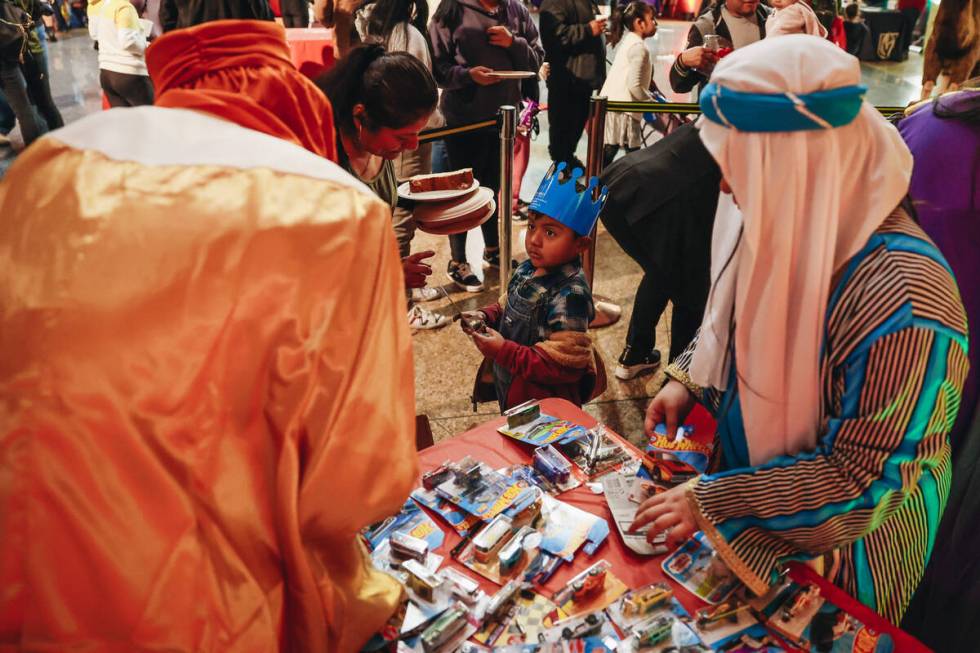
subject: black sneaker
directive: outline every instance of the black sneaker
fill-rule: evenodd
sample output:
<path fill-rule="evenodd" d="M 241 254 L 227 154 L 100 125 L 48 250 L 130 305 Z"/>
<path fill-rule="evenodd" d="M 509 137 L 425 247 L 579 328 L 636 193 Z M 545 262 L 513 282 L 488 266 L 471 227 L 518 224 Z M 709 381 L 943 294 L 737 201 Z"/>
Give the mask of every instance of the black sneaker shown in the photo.
<path fill-rule="evenodd" d="M 484 252 L 482 265 L 484 270 L 492 268 L 499 268 L 500 264 L 500 259 L 499 248 L 490 251 L 486 249 Z M 518 263 L 515 259 L 511 259 L 511 270 L 515 270 L 518 266 Z"/>
<path fill-rule="evenodd" d="M 516 208 L 514 209 L 512 218 L 514 222 L 526 222 L 528 218 L 529 203 L 519 199 Z"/>
<path fill-rule="evenodd" d="M 468 263 L 461 263 L 450 261 L 447 270 L 447 275 L 451 281 L 461 289 L 465 291 L 474 293 L 483 291 L 484 286 L 482 281 L 473 273 L 471 268 Z"/>
<path fill-rule="evenodd" d="M 621 380 L 629 380 L 641 375 L 652 371 L 660 365 L 661 357 L 660 352 L 656 350 L 640 355 L 635 354 L 628 345 L 623 351 L 618 360 L 618 364 L 614 373 L 616 377 Z"/>

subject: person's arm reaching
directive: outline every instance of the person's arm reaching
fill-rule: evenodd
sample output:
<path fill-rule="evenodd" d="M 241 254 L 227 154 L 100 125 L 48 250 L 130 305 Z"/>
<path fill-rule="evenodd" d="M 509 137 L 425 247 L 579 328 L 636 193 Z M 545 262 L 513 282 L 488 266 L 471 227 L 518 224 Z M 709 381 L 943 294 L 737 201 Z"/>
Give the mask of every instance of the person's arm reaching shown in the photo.
<path fill-rule="evenodd" d="M 845 363 L 846 384 L 860 384 L 842 400 L 842 417 L 831 418 L 825 434 L 814 452 L 780 457 L 760 466 L 704 477 L 688 487 L 688 499 L 698 524 L 732 570 L 757 594 L 764 592 L 783 561 L 797 556 L 813 557 L 864 538 L 901 510 L 915 512 L 908 517 L 927 520 L 927 508 L 917 509 L 907 501 L 921 482 L 940 483 L 949 463 L 948 433 L 952 423 L 949 407 L 955 405 L 965 377 L 965 353 L 959 341 L 938 330 L 912 327 L 878 338 L 868 349 L 855 352 Z"/>
<path fill-rule="evenodd" d="M 686 49 L 676 57 L 669 74 L 670 85 L 675 92 L 679 93 L 690 92 L 699 84 L 707 80 L 707 76 L 697 68 L 712 63 L 712 56 L 703 47 L 703 36 L 696 25 L 692 25 L 689 32 Z"/>

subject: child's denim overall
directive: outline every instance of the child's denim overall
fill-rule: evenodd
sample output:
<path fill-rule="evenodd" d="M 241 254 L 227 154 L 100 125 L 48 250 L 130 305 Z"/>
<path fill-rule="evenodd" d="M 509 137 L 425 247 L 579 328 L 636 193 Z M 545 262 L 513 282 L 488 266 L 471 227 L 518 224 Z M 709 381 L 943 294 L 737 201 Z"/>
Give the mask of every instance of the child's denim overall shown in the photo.
<path fill-rule="evenodd" d="M 509 292 L 507 296 L 507 305 L 500 321 L 499 330 L 503 338 L 510 340 L 521 346 L 531 346 L 537 342 L 537 316 L 542 300 L 548 299 L 548 293 L 534 301 L 530 301 L 520 297 L 518 292 Z M 512 377 L 508 369 L 494 362 L 494 384 L 501 412 L 505 411 L 507 395 L 512 382 Z"/>

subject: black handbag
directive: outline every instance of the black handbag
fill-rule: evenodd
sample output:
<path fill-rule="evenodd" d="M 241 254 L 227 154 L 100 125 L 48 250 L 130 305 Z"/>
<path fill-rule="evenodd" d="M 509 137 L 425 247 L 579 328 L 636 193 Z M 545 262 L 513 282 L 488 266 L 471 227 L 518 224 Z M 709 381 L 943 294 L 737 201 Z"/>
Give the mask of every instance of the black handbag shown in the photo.
<path fill-rule="evenodd" d="M 30 30 L 34 29 L 34 22 L 30 15 L 16 5 L 8 1 L 0 0 L 0 59 L 7 61 L 15 61 L 22 64 L 27 47 L 27 38 Z"/>

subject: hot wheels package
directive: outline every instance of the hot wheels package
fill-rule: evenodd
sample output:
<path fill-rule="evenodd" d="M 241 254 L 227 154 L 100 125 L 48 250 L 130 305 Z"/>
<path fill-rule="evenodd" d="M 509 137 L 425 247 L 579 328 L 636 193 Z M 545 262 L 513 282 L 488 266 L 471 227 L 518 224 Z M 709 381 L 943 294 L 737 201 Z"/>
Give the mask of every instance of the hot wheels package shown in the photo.
<path fill-rule="evenodd" d="M 629 591 L 608 608 L 607 612 L 619 628 L 624 630 L 644 620 L 655 611 L 669 609 L 675 596 L 672 589 L 667 583 L 655 583 L 642 588 Z"/>
<path fill-rule="evenodd" d="M 467 512 L 483 520 L 489 520 L 503 512 L 526 493 L 533 491 L 526 482 L 513 480 L 493 470 L 483 463 L 475 461 L 468 456 L 462 460 L 451 464 L 452 477 L 438 486 L 437 491 L 439 495 L 449 500 Z"/>
<path fill-rule="evenodd" d="M 654 436 L 650 438 L 646 450 L 663 458 L 669 459 L 684 463 L 694 468 L 697 473 L 705 473 L 712 451 L 712 445 L 692 439 L 695 427 L 687 425 L 678 427 L 676 439 L 672 439 L 667 435 L 665 423 L 656 424 Z"/>
<path fill-rule="evenodd" d="M 662 567 L 667 574 L 700 598 L 713 605 L 719 604 L 742 585 L 736 576 L 728 568 L 714 550 L 703 533 L 699 532 L 664 560 Z"/>
<path fill-rule="evenodd" d="M 411 495 L 412 499 L 441 516 L 462 537 L 466 537 L 475 526 L 482 523 L 481 519 L 466 512 L 447 499 L 442 497 L 434 490 L 427 490 L 418 487 Z"/>
<path fill-rule="evenodd" d="M 501 434 L 519 441 L 538 446 L 566 443 L 584 436 L 587 430 L 584 426 L 541 413 L 538 418 L 531 422 L 514 427 L 502 426 L 498 430 Z"/>
<path fill-rule="evenodd" d="M 541 529 L 542 535 L 541 548 L 554 555 L 562 557 L 568 562 L 572 561 L 577 550 L 582 546 L 588 555 L 592 555 L 609 535 L 609 526 L 607 520 L 546 495 L 543 498 L 542 512 L 544 519 L 544 525 Z"/>
<path fill-rule="evenodd" d="M 582 437 L 570 442 L 558 444 L 559 449 L 575 463 L 590 482 L 612 472 L 617 470 L 635 459 L 632 454 L 619 442 L 608 434 L 603 425 L 599 425 L 594 429 L 590 430 Z"/>
<path fill-rule="evenodd" d="M 362 533 L 370 549 L 374 550 L 383 542 L 387 540 L 395 533 L 400 533 L 425 541 L 431 551 L 442 545 L 445 535 L 435 522 L 411 500 L 407 500 L 398 514 L 379 523 L 368 527 Z"/>
<path fill-rule="evenodd" d="M 626 585 L 611 572 L 611 566 L 606 560 L 600 560 L 574 577 L 560 590 L 552 597 L 553 601 L 565 612 L 570 615 L 584 614 L 599 611 L 604 609 L 615 601 L 627 591 Z"/>
<path fill-rule="evenodd" d="M 657 535 L 652 545 L 646 538 L 649 526 L 635 533 L 628 531 L 635 517 L 639 504 L 632 500 L 636 485 L 642 485 L 644 481 L 634 476 L 614 473 L 606 476 L 602 479 L 603 493 L 615 523 L 625 545 L 633 551 L 642 555 L 659 555 L 667 552 L 665 532 Z"/>
<path fill-rule="evenodd" d="M 568 477 L 567 481 L 560 485 L 555 484 L 549 480 L 540 472 L 532 466 L 523 464 L 518 464 L 507 468 L 502 472 L 515 480 L 522 480 L 541 489 L 542 491 L 554 496 L 575 488 L 581 485 L 582 481 L 574 471 Z"/>
<path fill-rule="evenodd" d="M 766 595 L 752 602 L 768 628 L 801 649 L 833 653 L 848 653 L 859 651 L 870 653 L 891 653 L 895 646 L 891 636 L 877 631 L 822 596 L 819 587 L 813 583 L 799 583 L 792 580 L 784 580 L 772 588 Z"/>
<path fill-rule="evenodd" d="M 714 649 L 725 649 L 739 642 L 766 642 L 768 632 L 751 611 L 750 606 L 740 599 L 737 592 L 721 603 L 697 611 L 691 624 L 692 628 L 705 644 Z"/>

